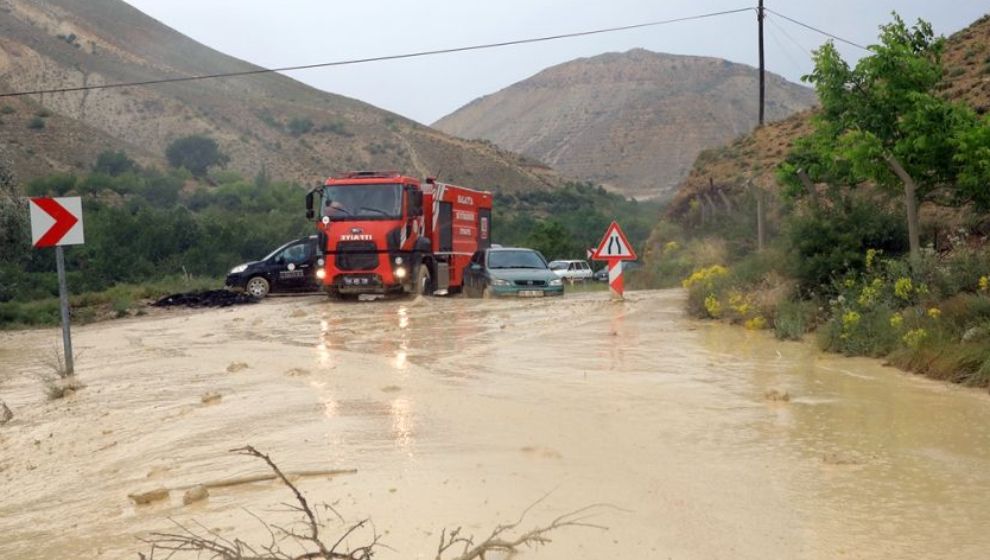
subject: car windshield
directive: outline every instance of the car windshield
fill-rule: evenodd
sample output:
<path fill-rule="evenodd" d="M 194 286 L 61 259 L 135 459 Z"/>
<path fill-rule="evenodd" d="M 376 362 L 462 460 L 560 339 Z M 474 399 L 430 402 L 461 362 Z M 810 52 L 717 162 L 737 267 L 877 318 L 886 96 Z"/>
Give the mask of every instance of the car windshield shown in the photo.
<path fill-rule="evenodd" d="M 563 270 L 567 269 L 568 265 L 567 261 L 554 261 L 549 264 L 549 268 L 552 270 Z"/>
<path fill-rule="evenodd" d="M 505 251 L 491 251 L 488 256 L 488 269 L 495 269 L 524 268 L 546 269 L 547 265 L 540 255 L 533 251 L 527 250 L 513 250 Z"/>
<path fill-rule="evenodd" d="M 336 221 L 375 219 L 389 219 L 400 218 L 402 214 L 402 187 L 398 184 L 370 184 L 362 185 L 328 186 L 323 190 L 323 210 L 322 215 Z"/>

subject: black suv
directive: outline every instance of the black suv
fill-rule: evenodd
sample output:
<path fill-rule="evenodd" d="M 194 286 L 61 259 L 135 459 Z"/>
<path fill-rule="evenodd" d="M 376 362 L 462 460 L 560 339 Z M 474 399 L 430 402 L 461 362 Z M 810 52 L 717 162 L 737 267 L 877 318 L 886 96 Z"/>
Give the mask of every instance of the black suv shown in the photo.
<path fill-rule="evenodd" d="M 241 264 L 231 269 L 226 278 L 226 285 L 231 288 L 243 290 L 253 296 L 261 298 L 272 292 L 285 292 L 314 291 L 319 289 L 320 283 L 316 275 L 322 260 L 319 249 L 317 235 L 291 241 L 277 248 L 261 260 Z"/>

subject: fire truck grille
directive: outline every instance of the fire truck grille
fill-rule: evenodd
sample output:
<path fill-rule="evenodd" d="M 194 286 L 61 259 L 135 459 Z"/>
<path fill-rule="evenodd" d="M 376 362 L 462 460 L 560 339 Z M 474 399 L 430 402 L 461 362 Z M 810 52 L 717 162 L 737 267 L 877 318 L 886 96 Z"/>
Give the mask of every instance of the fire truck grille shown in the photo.
<path fill-rule="evenodd" d="M 541 287 L 546 285 L 546 281 L 542 280 L 516 280 L 515 283 L 518 286 L 529 287 L 527 286 Z"/>
<path fill-rule="evenodd" d="M 373 242 L 342 242 L 338 244 L 338 253 L 336 256 L 336 265 L 339 270 L 372 270 L 378 267 L 379 257 L 376 246 Z"/>

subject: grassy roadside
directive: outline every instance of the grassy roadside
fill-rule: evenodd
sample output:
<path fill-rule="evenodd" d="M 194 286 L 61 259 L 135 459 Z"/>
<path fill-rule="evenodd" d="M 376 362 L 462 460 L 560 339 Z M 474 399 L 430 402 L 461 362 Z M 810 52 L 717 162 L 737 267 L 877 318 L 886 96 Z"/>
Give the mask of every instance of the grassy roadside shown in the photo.
<path fill-rule="evenodd" d="M 773 251 L 747 256 L 729 267 L 714 265 L 697 269 L 682 282 L 689 292 L 688 312 L 695 317 L 726 321 L 754 329 L 772 329 L 779 339 L 798 340 L 813 333 L 821 349 L 850 356 L 867 356 L 887 359 L 892 365 L 931 377 L 977 387 L 990 387 L 990 249 L 961 248 L 945 254 L 926 254 L 922 264 L 913 270 L 903 258 L 884 258 L 880 252 L 868 249 L 863 256 L 866 266 L 862 271 L 831 279 L 831 283 L 803 293 L 782 267 L 786 256 Z"/>
<path fill-rule="evenodd" d="M 159 298 L 173 293 L 203 289 L 214 289 L 222 286 L 223 280 L 218 278 L 171 276 L 151 282 L 131 284 L 118 284 L 105 290 L 70 295 L 70 307 L 73 321 L 82 324 L 103 320 L 144 314 L 147 304 Z M 0 330 L 7 330 L 58 325 L 60 321 L 58 298 L 52 297 L 42 299 L 23 301 L 0 302 Z"/>

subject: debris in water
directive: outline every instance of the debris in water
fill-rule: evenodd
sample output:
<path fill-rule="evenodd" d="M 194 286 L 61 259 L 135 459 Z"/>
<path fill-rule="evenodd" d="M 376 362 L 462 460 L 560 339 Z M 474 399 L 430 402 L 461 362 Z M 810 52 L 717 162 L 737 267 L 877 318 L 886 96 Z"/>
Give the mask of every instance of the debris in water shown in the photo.
<path fill-rule="evenodd" d="M 401 391 L 401 387 L 400 387 L 396 385 L 387 385 L 389 386 L 382 387 L 381 390 L 382 392 L 389 393 L 397 392 Z"/>
<path fill-rule="evenodd" d="M 201 402 L 204 404 L 213 404 L 218 402 L 223 398 L 220 394 L 216 392 L 209 392 L 201 396 Z"/>
<path fill-rule="evenodd" d="M 233 362 L 227 366 L 226 371 L 229 373 L 235 373 L 248 368 L 249 366 L 244 362 Z"/>
<path fill-rule="evenodd" d="M 292 377 L 296 377 L 309 375 L 310 372 L 306 369 L 302 368 L 293 368 L 286 371 L 285 375 Z"/>
<path fill-rule="evenodd" d="M 156 501 L 160 501 L 169 498 L 169 490 L 163 487 L 160 487 L 155 489 L 143 492 L 129 494 L 128 496 L 135 504 L 142 505 L 149 504 Z"/>
<path fill-rule="evenodd" d="M 0 401 L 0 425 L 3 425 L 10 421 L 13 417 L 13 413 L 6 404 L 2 401 Z"/>
<path fill-rule="evenodd" d="M 290 313 L 290 317 L 296 318 L 297 317 L 303 317 L 307 316 L 307 312 L 300 308 L 297 308 Z"/>
<path fill-rule="evenodd" d="M 222 290 L 208 290 L 174 294 L 166 296 L 150 305 L 156 307 L 163 307 L 184 306 L 192 308 L 211 307 L 226 307 L 239 304 L 258 303 L 259 299 L 246 293 Z"/>
<path fill-rule="evenodd" d="M 789 402 L 791 398 L 788 392 L 776 389 L 772 389 L 767 391 L 764 396 L 766 400 L 770 401 L 779 402 Z"/>
<path fill-rule="evenodd" d="M 197 485 L 185 492 L 183 496 L 183 504 L 188 505 L 192 503 L 206 499 L 209 495 L 208 489 L 202 485 Z"/>

